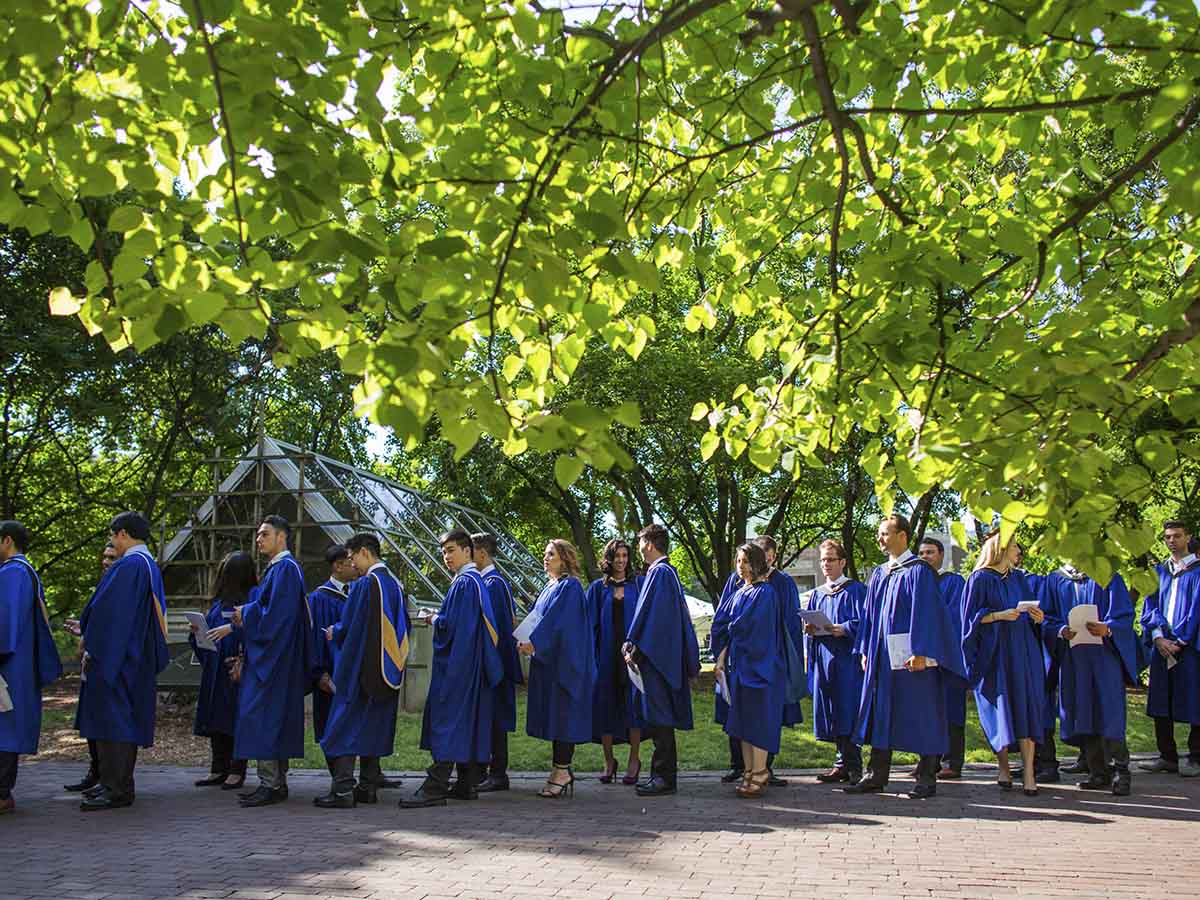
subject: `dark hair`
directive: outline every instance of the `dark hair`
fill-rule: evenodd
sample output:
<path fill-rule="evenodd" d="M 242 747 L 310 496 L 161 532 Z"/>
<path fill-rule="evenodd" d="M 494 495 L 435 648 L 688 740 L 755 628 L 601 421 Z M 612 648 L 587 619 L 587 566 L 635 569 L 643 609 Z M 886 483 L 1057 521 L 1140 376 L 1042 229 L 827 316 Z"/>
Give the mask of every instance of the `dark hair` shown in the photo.
<path fill-rule="evenodd" d="M 639 541 L 644 540 L 648 541 L 657 551 L 664 555 L 669 554 L 669 537 L 666 528 L 660 524 L 656 523 L 651 523 L 640 530 L 637 535 Z"/>
<path fill-rule="evenodd" d="M 1168 530 L 1175 529 L 1183 530 L 1185 533 L 1190 534 L 1192 530 L 1188 527 L 1187 523 L 1181 520 L 1169 520 L 1163 523 L 1162 530 L 1164 533 Z"/>
<path fill-rule="evenodd" d="M 337 562 L 347 558 L 351 552 L 346 544 L 333 544 L 325 551 L 324 556 L 325 561 L 331 566 Z"/>
<path fill-rule="evenodd" d="M 226 555 L 221 561 L 218 567 L 213 589 L 213 600 L 233 601 L 232 605 L 236 605 L 247 598 L 251 589 L 258 584 L 257 572 L 253 558 L 249 553 L 242 551 L 235 551 Z"/>
<path fill-rule="evenodd" d="M 818 548 L 819 552 L 828 547 L 832 548 L 836 551 L 838 559 L 845 560 L 847 559 L 845 550 L 842 544 L 838 541 L 832 539 L 828 539 L 821 542 Z"/>
<path fill-rule="evenodd" d="M 109 525 L 109 533 L 115 534 L 123 530 L 133 539 L 143 541 L 149 540 L 151 532 L 149 521 L 140 513 L 132 511 L 127 511 L 118 514 L 111 521 Z"/>
<path fill-rule="evenodd" d="M 483 550 L 491 557 L 495 558 L 498 554 L 498 546 L 496 537 L 492 533 L 486 532 L 478 532 L 470 535 L 473 549 Z"/>
<path fill-rule="evenodd" d="M 778 545 L 775 539 L 768 535 L 761 535 L 754 538 L 752 542 L 765 552 L 770 552 L 778 555 Z"/>
<path fill-rule="evenodd" d="M 438 540 L 439 546 L 443 546 L 448 543 L 452 543 L 469 551 L 473 551 L 473 545 L 471 535 L 465 530 L 461 528 L 454 528 L 442 534 Z"/>
<path fill-rule="evenodd" d="M 284 533 L 286 541 L 290 540 L 291 532 L 291 526 L 287 519 L 278 515 L 271 514 L 264 517 L 261 524 L 267 524 L 276 530 Z"/>
<path fill-rule="evenodd" d="M 893 514 L 883 518 L 882 522 L 891 522 L 897 531 L 905 534 L 906 538 L 911 542 L 912 532 L 912 528 L 908 519 L 904 516 L 900 514 Z"/>
<path fill-rule="evenodd" d="M 622 548 L 626 549 L 627 559 L 625 573 L 625 578 L 629 579 L 633 572 L 634 562 L 634 553 L 627 541 L 623 538 L 618 537 L 609 540 L 605 545 L 602 552 L 603 559 L 601 570 L 607 581 L 612 579 L 617 551 Z"/>
<path fill-rule="evenodd" d="M 19 553 L 23 553 L 27 550 L 29 543 L 29 532 L 21 522 L 14 520 L 4 520 L 0 522 L 0 539 L 7 538 L 11 538 Z"/>
<path fill-rule="evenodd" d="M 945 549 L 944 544 L 938 539 L 926 536 L 921 539 L 920 544 L 921 546 L 926 545 L 934 546 L 940 553 L 945 554 Z"/>
<path fill-rule="evenodd" d="M 378 557 L 382 557 L 382 551 L 380 542 L 378 538 L 375 534 L 368 532 L 360 532 L 355 534 L 346 542 L 345 547 L 348 555 L 364 549 Z"/>
<path fill-rule="evenodd" d="M 742 544 L 737 549 L 737 554 L 744 555 L 751 571 L 752 581 L 758 581 L 768 574 L 769 568 L 765 551 L 761 544 L 756 540 Z"/>

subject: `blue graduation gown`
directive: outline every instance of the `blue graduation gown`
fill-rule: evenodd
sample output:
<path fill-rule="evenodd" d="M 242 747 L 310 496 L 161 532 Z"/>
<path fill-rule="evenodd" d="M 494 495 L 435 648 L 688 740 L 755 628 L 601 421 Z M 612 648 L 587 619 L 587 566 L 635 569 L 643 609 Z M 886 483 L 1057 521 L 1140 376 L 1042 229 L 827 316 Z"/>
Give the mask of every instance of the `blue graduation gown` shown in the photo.
<path fill-rule="evenodd" d="M 967 581 L 963 603 L 962 648 L 968 679 L 974 693 L 981 726 L 993 750 L 999 751 L 1023 738 L 1041 741 L 1044 731 L 1045 677 L 1038 626 L 1024 613 L 1014 622 L 1003 621 L 981 622 L 985 615 L 1016 608 L 1019 602 L 1034 599 L 1023 576 L 1018 574 L 1005 577 L 990 568 L 973 571 Z"/>
<path fill-rule="evenodd" d="M 497 649 L 503 665 L 503 677 L 494 689 L 492 719 L 507 732 L 515 732 L 517 720 L 516 686 L 524 681 L 516 640 L 512 635 L 516 625 L 516 607 L 511 588 L 506 579 L 494 569 L 483 576 L 492 621 L 497 625 L 498 640 Z"/>
<path fill-rule="evenodd" d="M 350 756 L 384 757 L 393 754 L 400 688 L 409 651 L 408 624 L 405 601 L 399 582 L 385 566 L 378 565 L 353 582 L 339 622 L 334 625 L 331 642 L 337 649 L 332 677 L 335 689 L 321 745 L 327 758 Z"/>
<path fill-rule="evenodd" d="M 799 616 L 800 604 L 799 591 L 793 578 L 774 568 L 769 575 L 769 582 L 779 596 L 779 614 L 796 654 L 794 658 L 798 665 L 803 668 L 803 653 L 804 641 L 803 624 Z M 782 725 L 793 726 L 803 722 L 802 705 L 798 701 L 791 703 L 785 703 L 782 716 Z M 793 676 L 802 683 L 804 696 L 808 694 L 807 682 L 803 672 L 798 670 Z M 785 648 L 785 668 L 789 662 Z"/>
<path fill-rule="evenodd" d="M 1178 575 L 1173 576 L 1169 561 L 1156 567 L 1160 590 L 1145 599 L 1140 620 L 1143 641 L 1149 661 L 1149 687 L 1147 697 L 1147 716 L 1168 718 L 1178 722 L 1200 725 L 1200 652 L 1195 644 L 1200 630 L 1200 560 Z M 1168 671 L 1164 659 L 1154 646 L 1154 632 L 1160 629 L 1164 637 L 1185 642 L 1186 646 L 1176 656 L 1177 664 Z M 1173 624 L 1167 620 L 1167 606 L 1173 580 L 1178 582 Z"/>
<path fill-rule="evenodd" d="M 853 734 L 861 695 L 863 675 L 860 655 L 854 648 L 860 627 L 866 588 L 860 581 L 846 581 L 830 593 L 819 587 L 808 594 L 806 609 L 822 611 L 832 623 L 844 625 L 847 632 L 845 637 L 805 636 L 805 653 L 808 663 L 808 686 L 813 699 L 813 726 L 815 739 L 823 741 L 832 741 Z"/>
<path fill-rule="evenodd" d="M 956 631 L 961 634 L 962 628 L 962 603 L 966 582 L 961 575 L 953 572 L 946 572 L 938 574 L 938 588 Z M 945 685 L 947 716 L 949 725 L 965 727 L 967 688 L 964 682 L 949 678 Z"/>
<path fill-rule="evenodd" d="M 307 597 L 312 616 L 313 651 L 312 692 L 314 738 L 319 743 L 323 736 L 333 697 L 318 687 L 321 677 L 326 674 L 333 676 L 336 652 L 333 642 L 326 640 L 324 629 L 340 622 L 347 595 L 332 580 L 327 580 Z"/>
<path fill-rule="evenodd" d="M 468 564 L 456 574 L 433 624 L 431 674 L 429 695 L 423 713 L 420 748 L 430 752 L 435 762 L 489 762 L 491 754 L 491 726 L 494 689 L 504 676 L 503 663 L 498 648 L 498 630 L 486 602 L 487 589 L 474 564 Z"/>
<path fill-rule="evenodd" d="M 929 565 L 912 556 L 892 572 L 886 564 L 875 569 L 869 582 L 857 648 L 867 661 L 854 739 L 878 748 L 907 751 L 923 755 L 948 752 L 948 725 L 945 702 L 946 679 L 964 679 L 960 638 L 938 590 L 936 575 Z M 936 659 L 939 665 L 917 672 L 891 668 L 887 635 L 909 633 L 913 654 Z"/>
<path fill-rule="evenodd" d="M 1137 671 L 1134 642 L 1132 602 L 1123 580 L 1116 574 L 1106 590 L 1089 578 L 1072 579 L 1059 571 L 1046 576 L 1043 637 L 1057 661 L 1059 674 L 1059 712 L 1062 740 L 1078 746 L 1085 737 L 1098 735 L 1109 739 L 1124 740 L 1126 732 L 1125 684 L 1136 684 Z M 1057 634 L 1068 622 L 1069 613 L 1073 606 L 1091 603 L 1097 606 L 1099 619 L 1113 630 L 1101 645 L 1081 645 L 1074 648 Z"/>
<path fill-rule="evenodd" d="M 744 585 L 736 571 L 729 576 L 718 601 L 710 628 L 709 645 L 713 660 L 719 658 L 721 652 L 728 646 L 730 609 L 734 595 Z M 714 721 L 724 726 L 728 713 L 728 702 L 718 691 L 714 695 Z"/>
<path fill-rule="evenodd" d="M 304 697 L 310 688 L 315 651 L 312 635 L 312 616 L 308 606 L 302 570 L 296 560 L 289 554 L 269 565 L 260 584 L 251 594 L 251 600 L 243 606 L 241 631 L 245 654 L 239 693 L 239 709 L 235 737 L 235 759 L 278 760 L 304 756 Z"/>
<path fill-rule="evenodd" d="M 543 617 L 529 637 L 535 651 L 531 659 L 527 700 L 527 734 L 532 737 L 575 743 L 589 742 L 592 737 L 592 701 L 596 677 L 592 619 L 581 582 L 571 575 L 550 583 L 540 594 L 534 610 Z"/>
<path fill-rule="evenodd" d="M 778 627 L 788 601 L 769 581 L 742 587 L 737 591 L 730 606 L 728 650 L 726 656 L 726 673 L 732 699 L 724 729 L 731 736 L 773 753 L 779 752 L 781 727 L 783 723 L 786 668 L 785 632 Z"/>
<path fill-rule="evenodd" d="M 592 704 L 593 742 L 599 742 L 604 735 L 610 735 L 615 743 L 626 743 L 631 722 L 629 698 L 629 684 L 621 649 L 636 608 L 640 579 L 634 576 L 625 582 L 619 622 L 613 596 L 614 586 L 601 577 L 588 586 L 586 602 L 592 616 L 595 638 L 596 679 Z"/>
<path fill-rule="evenodd" d="M 207 737 L 214 734 L 235 735 L 238 705 L 238 684 L 231 680 L 226 660 L 240 655 L 242 647 L 242 636 L 236 631 L 219 640 L 216 651 L 197 648 L 195 635 L 189 634 L 189 642 L 201 665 L 201 678 L 194 721 L 193 733 L 198 736 Z M 229 616 L 235 605 L 218 599 L 206 614 L 206 624 L 210 630 L 229 623 Z"/>
<path fill-rule="evenodd" d="M 689 680 L 699 673 L 699 647 L 677 572 L 664 556 L 650 566 L 643 580 L 633 620 L 626 638 L 638 649 L 637 661 L 645 687 L 645 694 L 631 686 L 634 726 L 641 728 L 658 726 L 689 730 L 694 726 Z"/>
<path fill-rule="evenodd" d="M 89 740 L 135 743 L 145 748 L 153 745 L 155 727 L 157 674 L 170 663 L 166 639 L 164 590 L 159 568 L 148 553 L 132 547 L 105 572 L 80 621 L 88 660 L 81 686 L 77 720 L 81 735 Z"/>
<path fill-rule="evenodd" d="M 14 709 L 0 713 L 0 751 L 30 755 L 37 752 L 42 717 L 42 688 L 56 680 L 62 674 L 62 666 L 51 631 L 40 578 L 22 554 L 17 554 L 0 565 L 0 675 L 6 683 Z"/>

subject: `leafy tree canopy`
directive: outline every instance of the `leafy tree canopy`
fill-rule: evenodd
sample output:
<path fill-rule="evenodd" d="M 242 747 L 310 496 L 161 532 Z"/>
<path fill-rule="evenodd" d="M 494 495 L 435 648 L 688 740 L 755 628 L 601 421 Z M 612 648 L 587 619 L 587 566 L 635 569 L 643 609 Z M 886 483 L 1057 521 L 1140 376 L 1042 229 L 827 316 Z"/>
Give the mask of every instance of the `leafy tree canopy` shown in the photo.
<path fill-rule="evenodd" d="M 876 436 L 862 452 L 881 504 L 943 484 L 980 514 L 998 513 L 1007 532 L 1021 522 L 1045 525 L 1044 545 L 1105 581 L 1117 561 L 1145 553 L 1155 529 L 1115 524 L 1120 505 L 1140 502 L 1184 451 L 1153 427 L 1140 435 L 1134 456 L 1109 449 L 1108 432 L 1161 407 L 1191 428 L 1200 409 L 1194 336 L 1200 324 L 1196 279 L 1200 23 L 1192 0 L 959 3 L 686 0 L 549 9 L 545 3 L 187 0 L 179 4 L 29 0 L 2 13 L 5 121 L 0 124 L 0 223 L 71 238 L 90 258 L 82 288 L 56 288 L 50 303 L 117 347 L 149 348 L 191 325 L 215 323 L 232 339 L 268 335 L 281 363 L 335 349 L 347 374 L 361 376 L 360 405 L 414 443 L 434 416 L 461 454 L 487 433 L 509 454 L 571 450 L 554 467 L 564 485 L 584 470 L 632 463 L 608 425 L 638 423 L 637 407 L 552 406 L 594 339 L 636 360 L 656 334 L 655 321 L 628 302 L 681 264 L 695 232 L 710 228 L 714 244 L 699 262 L 711 285 L 688 314 L 694 330 L 717 328 L 724 314 L 767 318 L 747 348 L 780 361 L 693 410 L 713 431 L 705 446 L 796 477 L 843 446 L 857 426 Z M 806 277 L 780 281 L 768 263 L 781 252 L 807 259 Z M 130 199 L 101 218 L 90 199 L 122 191 Z"/>

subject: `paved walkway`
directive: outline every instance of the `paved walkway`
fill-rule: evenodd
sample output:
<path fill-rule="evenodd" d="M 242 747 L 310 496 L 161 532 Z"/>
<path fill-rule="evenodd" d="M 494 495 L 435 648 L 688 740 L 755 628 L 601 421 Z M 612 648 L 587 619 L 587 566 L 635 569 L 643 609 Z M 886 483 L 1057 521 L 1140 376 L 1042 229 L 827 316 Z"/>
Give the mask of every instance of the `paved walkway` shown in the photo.
<path fill-rule="evenodd" d="M 996 770 L 975 772 L 965 781 L 940 785 L 937 799 L 915 803 L 895 793 L 852 798 L 801 775 L 759 802 L 740 801 L 711 773 L 682 777 L 679 795 L 654 801 L 638 799 L 631 788 L 582 781 L 574 801 L 552 802 L 533 797 L 541 777 L 514 779 L 514 791 L 432 810 L 398 811 L 391 791 L 386 802 L 349 811 L 319 811 L 309 801 L 327 788 L 327 777 L 313 772 L 293 773 L 288 803 L 255 811 L 239 809 L 232 793 L 191 787 L 200 770 L 162 767 L 138 769 L 138 804 L 130 810 L 85 815 L 59 785 L 82 774 L 79 764 L 25 764 L 17 788 L 18 812 L 0 819 L 0 896 L 9 899 L 103 900 L 164 898 L 252 900 L 413 900 L 443 898 L 641 898 L 974 898 L 1195 896 L 1200 873 L 1200 781 L 1164 776 L 1135 777 L 1133 797 L 1119 798 L 1066 786 L 1043 787 L 1038 799 L 1000 791 L 990 782 Z M 1168 848 L 1169 862 L 1154 859 L 1150 848 Z M 888 790 L 902 791 L 912 784 L 904 774 Z"/>

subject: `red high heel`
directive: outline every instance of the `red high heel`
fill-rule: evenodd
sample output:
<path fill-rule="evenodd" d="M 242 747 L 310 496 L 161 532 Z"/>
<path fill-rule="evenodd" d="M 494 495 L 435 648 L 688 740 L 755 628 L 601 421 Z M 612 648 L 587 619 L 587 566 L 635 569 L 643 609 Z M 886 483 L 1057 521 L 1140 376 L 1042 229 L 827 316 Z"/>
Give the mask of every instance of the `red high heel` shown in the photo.
<path fill-rule="evenodd" d="M 611 764 L 610 768 L 606 767 L 605 774 L 599 778 L 600 783 L 606 784 L 610 784 L 615 781 L 616 765 L 615 758 Z"/>
<path fill-rule="evenodd" d="M 628 786 L 637 784 L 640 774 L 641 769 L 640 758 L 638 759 L 638 767 L 634 774 L 632 775 L 627 774 L 622 777 L 622 784 Z"/>

